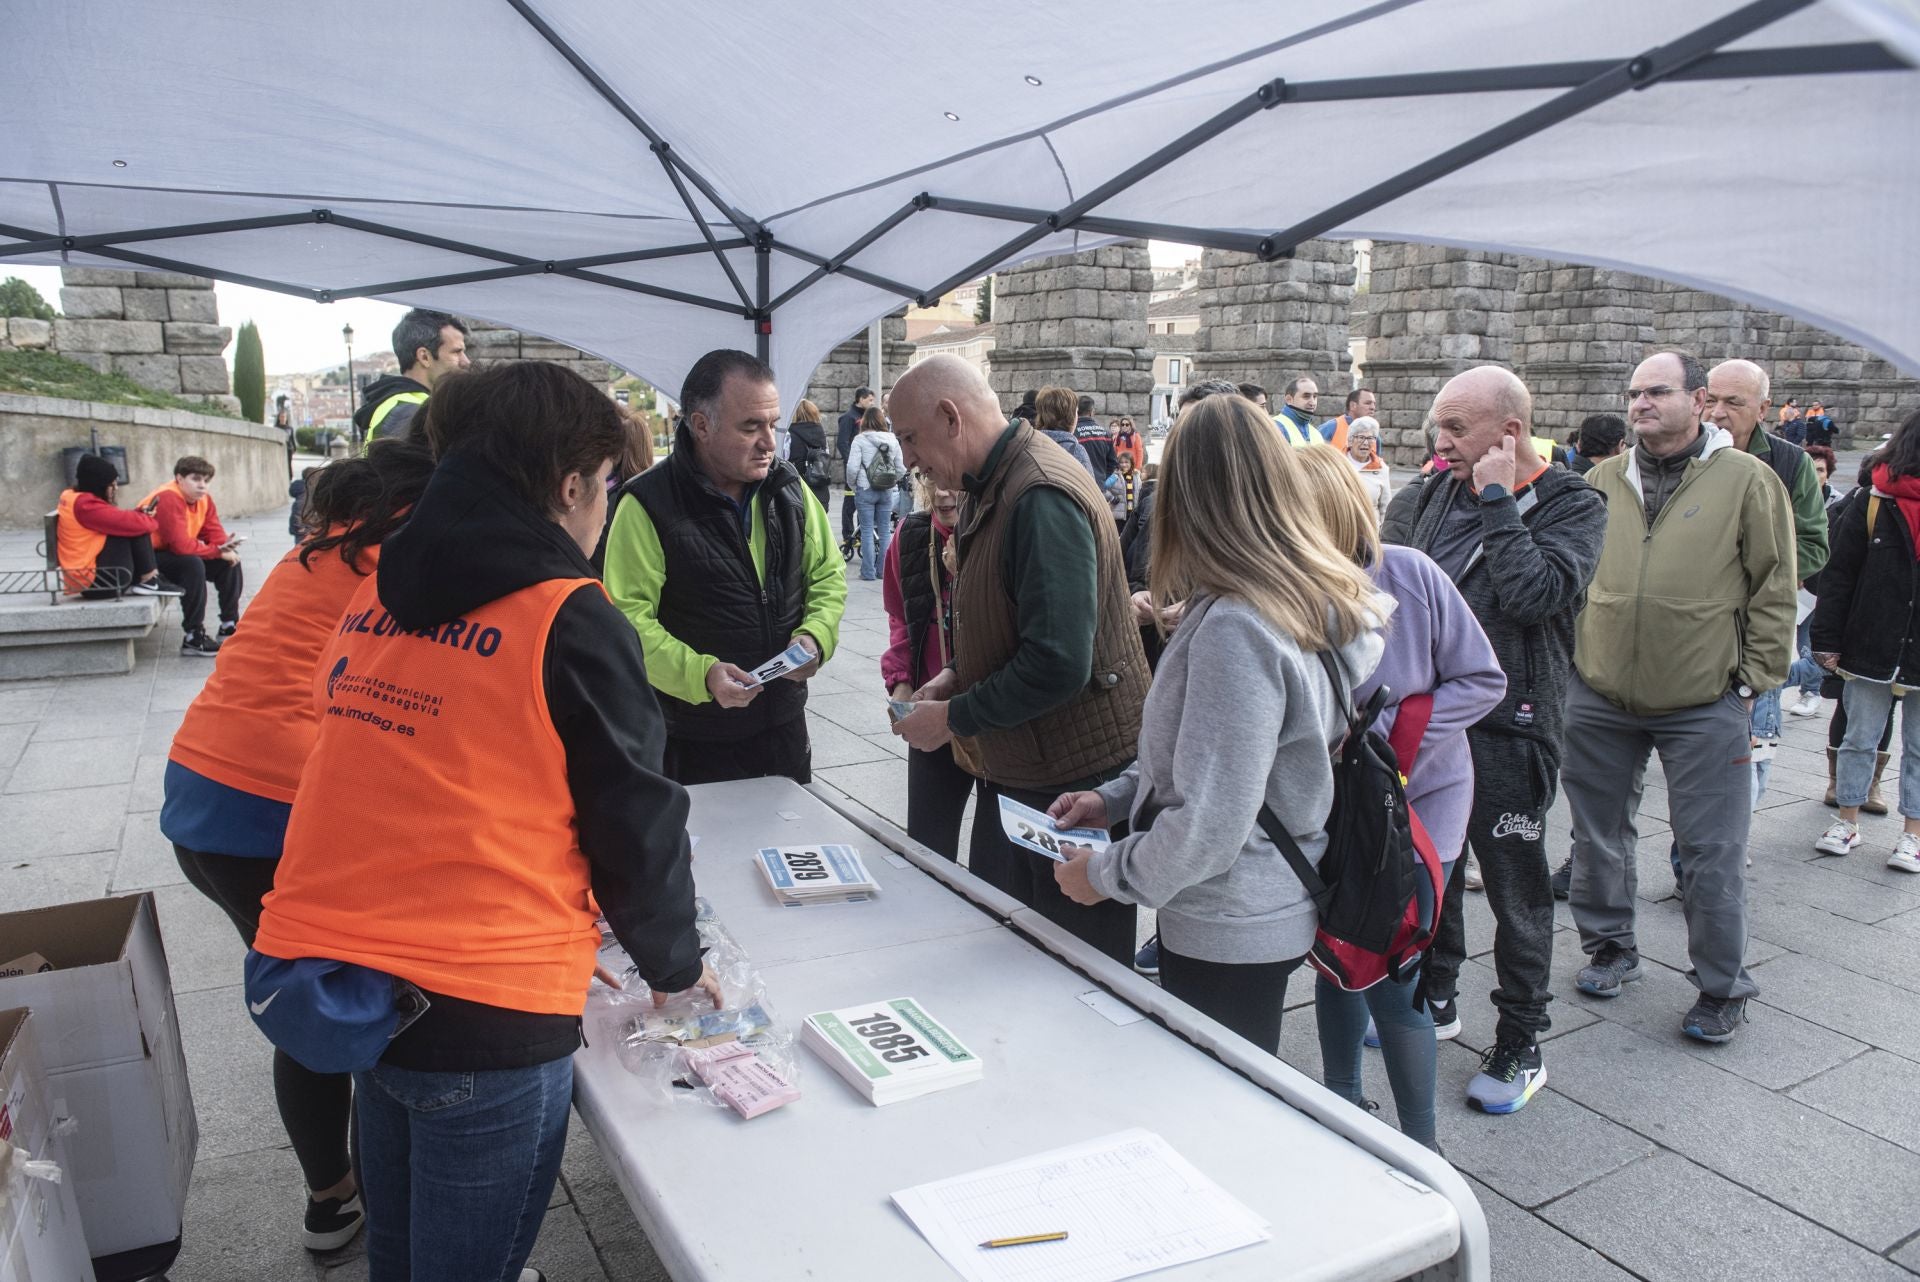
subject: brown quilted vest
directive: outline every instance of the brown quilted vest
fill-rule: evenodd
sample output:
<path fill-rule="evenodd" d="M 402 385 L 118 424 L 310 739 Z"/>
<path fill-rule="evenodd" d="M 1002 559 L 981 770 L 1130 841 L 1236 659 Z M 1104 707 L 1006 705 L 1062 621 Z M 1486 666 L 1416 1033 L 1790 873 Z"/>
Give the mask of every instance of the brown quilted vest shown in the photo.
<path fill-rule="evenodd" d="M 990 782 L 1012 788 L 1038 790 L 1063 787 L 1114 770 L 1135 758 L 1149 671 L 1131 610 L 1127 578 L 1111 513 L 1084 466 L 1024 423 L 1006 447 L 985 489 L 964 497 L 956 543 L 959 571 L 954 590 L 954 663 L 963 691 L 1006 665 L 1018 647 L 1016 604 L 1011 586 L 1003 582 L 1005 540 L 1012 512 L 1022 494 L 1039 485 L 1066 493 L 1082 511 L 1094 534 L 1098 567 L 1099 617 L 1095 631 L 1091 680 L 1070 701 L 1029 721 L 960 741 L 963 751 L 972 751 Z"/>

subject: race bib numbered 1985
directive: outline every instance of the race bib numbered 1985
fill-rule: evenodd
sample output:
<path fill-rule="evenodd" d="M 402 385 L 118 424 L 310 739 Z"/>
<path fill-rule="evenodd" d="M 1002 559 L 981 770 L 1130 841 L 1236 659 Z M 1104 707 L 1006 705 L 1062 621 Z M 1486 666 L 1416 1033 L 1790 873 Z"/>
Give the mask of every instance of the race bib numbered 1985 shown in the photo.
<path fill-rule="evenodd" d="M 1059 829 L 1046 814 L 1002 794 L 999 799 L 1001 824 L 1007 837 L 1017 845 L 1059 862 L 1066 862 L 1066 857 L 1060 848 L 1064 845 L 1086 846 L 1097 853 L 1107 848 L 1111 840 L 1103 829 L 1091 828 Z"/>

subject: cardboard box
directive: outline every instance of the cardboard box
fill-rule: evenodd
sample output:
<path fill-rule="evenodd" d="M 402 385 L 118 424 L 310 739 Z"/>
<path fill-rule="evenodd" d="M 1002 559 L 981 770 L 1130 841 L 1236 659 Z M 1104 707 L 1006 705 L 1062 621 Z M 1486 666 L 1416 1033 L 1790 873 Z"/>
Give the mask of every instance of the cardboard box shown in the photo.
<path fill-rule="evenodd" d="M 0 1282 L 95 1282 L 72 1182 L 63 1136 L 57 1133 L 45 1074 L 35 1047 L 29 1010 L 0 1010 Z M 24 1174 L 15 1166 L 15 1153 L 60 1168 L 59 1182 Z"/>
<path fill-rule="evenodd" d="M 0 978 L 0 1007 L 29 1007 L 56 1117 L 72 1118 L 75 1128 L 66 1140 L 76 1199 L 91 1256 L 97 1258 L 174 1241 L 181 1236 L 184 1208 L 197 1146 L 197 1125 L 153 896 L 140 894 L 0 915 L 0 960 L 38 952 L 54 965 L 53 971 Z"/>

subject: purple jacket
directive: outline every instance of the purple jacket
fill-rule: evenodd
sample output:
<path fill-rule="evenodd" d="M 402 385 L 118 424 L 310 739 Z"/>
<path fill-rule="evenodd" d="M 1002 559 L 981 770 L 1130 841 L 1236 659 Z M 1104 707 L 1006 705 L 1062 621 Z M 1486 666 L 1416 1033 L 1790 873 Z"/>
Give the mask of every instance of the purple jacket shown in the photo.
<path fill-rule="evenodd" d="M 1465 733 L 1501 701 L 1507 681 L 1486 635 L 1457 588 L 1431 559 L 1415 549 L 1388 545 L 1381 563 L 1369 571 L 1377 587 L 1398 603 L 1387 629 L 1384 654 L 1374 673 L 1354 693 L 1358 705 L 1384 684 L 1395 700 L 1426 691 L 1433 694 L 1432 716 L 1408 779 L 1407 797 L 1429 834 L 1441 859 L 1449 862 L 1460 855 L 1473 796 L 1474 768 Z M 1379 727 L 1383 734 L 1390 730 L 1395 707 L 1388 707 Z"/>

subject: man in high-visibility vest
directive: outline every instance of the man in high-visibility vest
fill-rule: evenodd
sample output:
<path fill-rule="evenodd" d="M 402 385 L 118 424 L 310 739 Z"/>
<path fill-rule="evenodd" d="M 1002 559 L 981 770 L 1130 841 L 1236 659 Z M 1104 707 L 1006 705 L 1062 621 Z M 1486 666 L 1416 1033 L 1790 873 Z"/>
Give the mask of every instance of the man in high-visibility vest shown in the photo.
<path fill-rule="evenodd" d="M 466 347 L 467 327 L 448 313 L 415 308 L 405 314 L 393 332 L 393 350 L 403 372 L 397 376 L 384 376 L 367 387 L 364 402 L 354 416 L 355 429 L 363 445 L 380 438 L 407 439 L 412 433 L 415 418 L 437 380 L 446 374 L 467 369 L 470 363 Z"/>
<path fill-rule="evenodd" d="M 1317 384 L 1312 378 L 1303 376 L 1288 381 L 1283 393 L 1284 401 L 1274 419 L 1292 444 L 1300 447 L 1320 440 L 1317 429 L 1317 410 L 1319 391 Z"/>

